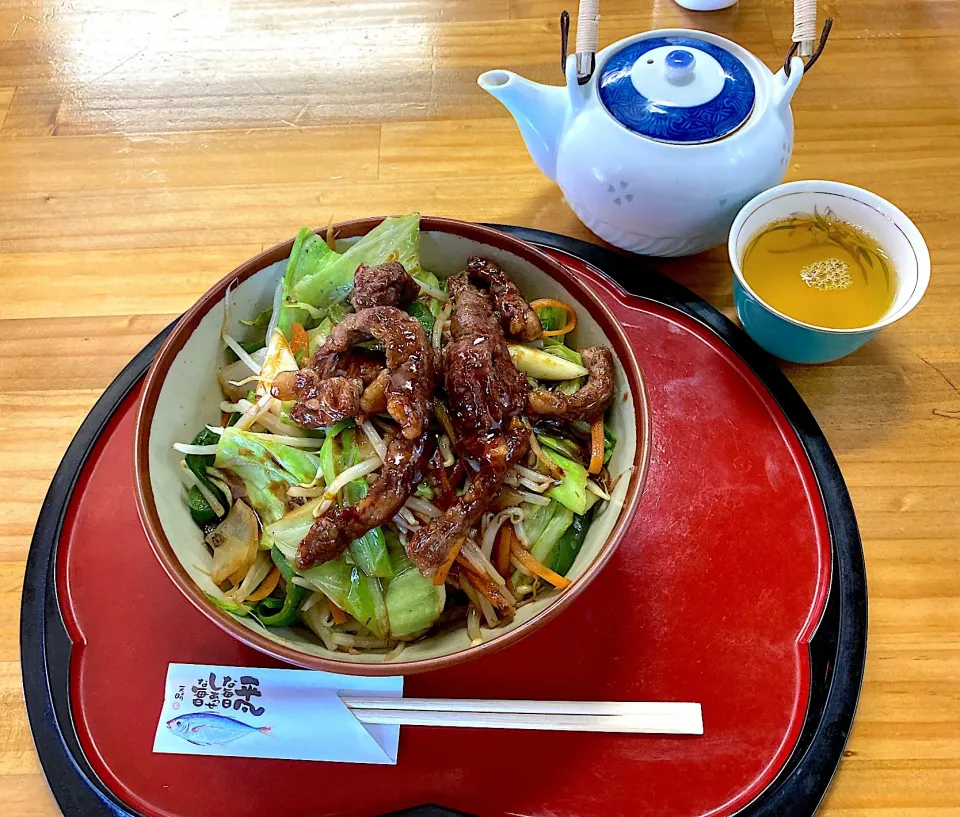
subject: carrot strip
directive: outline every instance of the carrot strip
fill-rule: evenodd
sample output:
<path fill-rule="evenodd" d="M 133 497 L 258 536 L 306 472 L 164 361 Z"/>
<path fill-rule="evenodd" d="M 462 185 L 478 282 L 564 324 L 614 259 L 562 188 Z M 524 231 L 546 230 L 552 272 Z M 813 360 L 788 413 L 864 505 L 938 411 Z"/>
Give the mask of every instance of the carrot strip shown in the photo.
<path fill-rule="evenodd" d="M 450 551 L 447 559 L 443 565 L 437 570 L 433 578 L 433 585 L 438 586 L 443 584 L 462 547 L 463 542 L 461 541 L 454 544 Z"/>
<path fill-rule="evenodd" d="M 307 333 L 302 324 L 294 322 L 291 328 L 291 335 L 290 350 L 292 354 L 296 355 L 301 349 L 306 350 L 309 348 L 309 339 Z"/>
<path fill-rule="evenodd" d="M 332 615 L 335 624 L 342 624 L 346 623 L 346 615 L 342 609 L 331 600 L 328 597 L 328 605 Z"/>
<path fill-rule="evenodd" d="M 564 589 L 572 584 L 571 580 L 557 574 L 535 559 L 518 541 L 514 540 L 512 544 L 512 552 L 513 556 L 523 569 L 545 580 L 559 589 Z"/>
<path fill-rule="evenodd" d="M 604 425 L 602 417 L 595 419 L 591 426 L 591 455 L 587 473 L 593 474 L 597 474 L 602 470 L 604 455 Z"/>
<path fill-rule="evenodd" d="M 456 560 L 462 578 L 467 578 L 474 589 L 488 600 L 499 613 L 506 615 L 514 612 L 513 607 L 500 592 L 500 586 L 495 583 L 491 577 L 484 572 L 479 571 L 466 558 L 461 556 Z"/>
<path fill-rule="evenodd" d="M 569 305 L 556 299 L 544 298 L 530 302 L 530 306 L 535 310 L 550 307 L 555 307 L 560 308 L 566 311 L 568 316 L 567 324 L 560 329 L 554 330 L 543 331 L 542 336 L 547 337 L 567 334 L 575 329 L 577 325 L 577 316 L 575 310 Z"/>
<path fill-rule="evenodd" d="M 495 544 L 493 564 L 498 573 L 505 578 L 508 575 L 510 566 L 510 556 L 512 540 L 514 536 L 512 527 L 509 523 L 502 525 L 498 533 L 498 537 Z"/>
<path fill-rule="evenodd" d="M 273 566 L 265 578 L 258 587 L 247 599 L 247 601 L 259 601 L 270 595 L 279 583 L 280 573 L 277 567 Z"/>

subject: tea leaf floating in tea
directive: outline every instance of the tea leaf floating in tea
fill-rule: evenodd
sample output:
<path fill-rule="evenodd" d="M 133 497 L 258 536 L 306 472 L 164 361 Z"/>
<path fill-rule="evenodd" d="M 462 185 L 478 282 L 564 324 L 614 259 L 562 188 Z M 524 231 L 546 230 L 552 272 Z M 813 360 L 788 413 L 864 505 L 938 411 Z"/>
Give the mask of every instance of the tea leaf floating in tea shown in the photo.
<path fill-rule="evenodd" d="M 895 272 L 886 253 L 876 240 L 863 230 L 840 219 L 828 208 L 822 213 L 815 208 L 813 213 L 797 213 L 768 225 L 749 241 L 742 264 L 744 278 L 757 295 L 778 311 L 803 322 L 827 328 L 845 329 L 867 326 L 879 320 L 891 305 L 895 292 Z"/>

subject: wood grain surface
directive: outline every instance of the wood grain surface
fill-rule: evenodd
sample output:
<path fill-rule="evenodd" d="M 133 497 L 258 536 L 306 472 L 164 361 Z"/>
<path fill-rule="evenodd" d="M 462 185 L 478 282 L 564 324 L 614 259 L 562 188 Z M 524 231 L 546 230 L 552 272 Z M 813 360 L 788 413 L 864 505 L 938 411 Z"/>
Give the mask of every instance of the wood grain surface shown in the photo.
<path fill-rule="evenodd" d="M 233 266 L 309 223 L 404 211 L 525 225 L 594 240 L 530 161 L 511 119 L 474 81 L 482 70 L 506 66 L 540 81 L 559 82 L 559 0 L 0 0 L 0 622 L 0 811 L 21 817 L 57 814 L 36 758 L 21 698 L 17 625 L 24 562 L 41 501 L 64 450 L 89 408 L 125 363 L 163 326 Z M 868 663 L 856 728 L 821 814 L 887 817 L 960 814 L 960 297 L 960 4 L 956 0 L 826 0 L 820 8 L 837 20 L 828 51 L 795 96 L 796 147 L 787 178 L 830 178 L 870 188 L 905 209 L 925 234 L 934 263 L 928 297 L 912 315 L 848 358 L 829 366 L 785 368 L 826 432 L 850 487 L 864 540 L 871 600 Z M 774 68 L 782 60 L 793 29 L 789 0 L 744 0 L 729 10 L 708 14 L 685 12 L 669 0 L 603 0 L 601 44 L 653 27 L 698 27 L 734 38 Z M 697 257 L 658 264 L 731 316 L 731 270 L 721 249 Z"/>

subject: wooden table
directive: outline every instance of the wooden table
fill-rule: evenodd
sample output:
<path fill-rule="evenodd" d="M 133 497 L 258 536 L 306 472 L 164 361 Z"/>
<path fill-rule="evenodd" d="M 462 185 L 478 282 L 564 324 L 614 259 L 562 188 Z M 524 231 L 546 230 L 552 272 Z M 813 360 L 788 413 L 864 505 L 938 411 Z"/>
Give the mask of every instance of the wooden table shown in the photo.
<path fill-rule="evenodd" d="M 58 813 L 37 762 L 22 702 L 17 627 L 23 568 L 40 503 L 63 451 L 89 408 L 118 371 L 159 329 L 236 264 L 306 225 L 379 213 L 410 211 L 532 226 L 590 239 L 551 183 L 534 168 L 506 111 L 476 87 L 475 77 L 486 68 L 510 67 L 540 81 L 559 82 L 559 0 L 0 0 L 0 621 L 0 811 L 20 817 Z M 929 294 L 915 313 L 860 351 L 832 366 L 786 368 L 827 434 L 851 490 L 864 540 L 870 588 L 870 636 L 867 672 L 856 726 L 823 815 L 960 815 L 960 301 L 960 5 L 954 0 L 836 0 L 825 5 L 837 20 L 827 53 L 794 98 L 798 140 L 787 178 L 827 178 L 865 186 L 892 200 L 913 217 L 929 242 L 934 268 Z M 669 0 L 603 0 L 602 44 L 654 27 L 694 26 L 732 37 L 773 67 L 782 61 L 792 31 L 791 6 L 786 0 L 744 0 L 733 9 L 711 14 L 686 13 Z M 660 267 L 732 315 L 730 267 L 720 249 L 695 258 L 661 263 Z"/>

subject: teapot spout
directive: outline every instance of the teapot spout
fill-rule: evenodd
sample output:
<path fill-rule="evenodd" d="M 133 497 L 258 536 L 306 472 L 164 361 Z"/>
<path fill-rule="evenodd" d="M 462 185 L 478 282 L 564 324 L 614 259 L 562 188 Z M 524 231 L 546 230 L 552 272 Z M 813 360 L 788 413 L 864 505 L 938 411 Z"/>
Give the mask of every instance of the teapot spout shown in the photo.
<path fill-rule="evenodd" d="M 515 119 L 530 154 L 538 168 L 552 181 L 556 181 L 557 153 L 560 136 L 565 124 L 569 107 L 569 99 L 566 87 L 537 84 L 506 70 L 492 70 L 484 73 L 478 78 L 478 84 L 503 104 Z"/>

